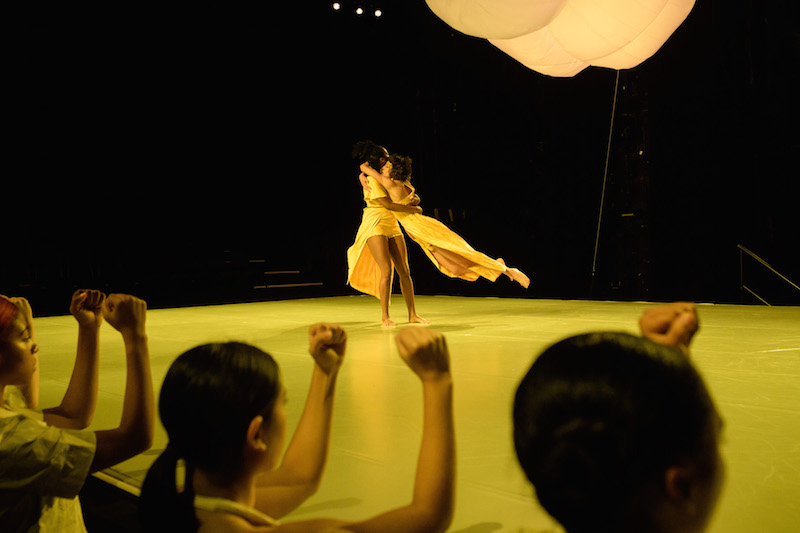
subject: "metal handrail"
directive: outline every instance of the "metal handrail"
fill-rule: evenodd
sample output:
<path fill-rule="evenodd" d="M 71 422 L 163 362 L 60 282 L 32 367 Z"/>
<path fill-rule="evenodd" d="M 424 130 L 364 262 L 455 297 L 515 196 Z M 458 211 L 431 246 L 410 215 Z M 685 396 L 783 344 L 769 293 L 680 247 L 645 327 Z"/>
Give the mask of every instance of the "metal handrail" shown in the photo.
<path fill-rule="evenodd" d="M 740 250 L 739 254 L 740 284 L 740 290 L 745 290 L 766 305 L 771 306 L 769 303 L 744 284 L 743 265 L 743 253 L 746 253 L 795 289 L 800 291 L 800 287 L 785 276 L 779 272 L 768 263 L 757 255 L 742 245 L 740 244 L 736 246 Z"/>

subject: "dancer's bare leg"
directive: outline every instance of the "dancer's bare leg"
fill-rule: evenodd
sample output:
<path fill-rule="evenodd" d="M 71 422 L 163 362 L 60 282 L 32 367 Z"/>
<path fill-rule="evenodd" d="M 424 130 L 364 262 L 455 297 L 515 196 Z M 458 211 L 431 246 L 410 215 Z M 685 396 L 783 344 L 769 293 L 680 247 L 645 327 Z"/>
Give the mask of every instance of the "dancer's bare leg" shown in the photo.
<path fill-rule="evenodd" d="M 457 276 L 461 276 L 469 272 L 471 268 L 478 265 L 478 264 L 466 258 L 448 250 L 443 249 L 436 247 L 432 247 L 431 250 L 437 261 L 452 273 Z M 523 273 L 519 269 L 507 267 L 503 259 L 499 257 L 496 261 L 507 268 L 501 272 L 512 280 L 520 284 L 525 288 L 529 288 L 530 279 Z"/>
<path fill-rule="evenodd" d="M 389 239 L 389 252 L 393 260 L 398 275 L 402 293 L 408 310 L 409 323 L 425 324 L 429 324 L 429 321 L 417 315 L 415 307 L 415 298 L 413 285 L 408 264 L 407 251 L 404 237 L 400 236 Z"/>
<path fill-rule="evenodd" d="M 385 236 L 377 235 L 367 239 L 367 245 L 380 270 L 381 274 L 379 289 L 379 298 L 381 305 L 382 318 L 381 323 L 385 326 L 395 326 L 395 324 L 389 317 L 390 282 L 393 271 L 392 260 L 389 251 L 388 239 Z"/>
<path fill-rule="evenodd" d="M 477 265 L 476 263 L 455 253 L 436 247 L 431 247 L 431 251 L 434 257 L 439 263 L 441 265 L 454 275 L 459 277 L 470 272 L 470 268 Z"/>

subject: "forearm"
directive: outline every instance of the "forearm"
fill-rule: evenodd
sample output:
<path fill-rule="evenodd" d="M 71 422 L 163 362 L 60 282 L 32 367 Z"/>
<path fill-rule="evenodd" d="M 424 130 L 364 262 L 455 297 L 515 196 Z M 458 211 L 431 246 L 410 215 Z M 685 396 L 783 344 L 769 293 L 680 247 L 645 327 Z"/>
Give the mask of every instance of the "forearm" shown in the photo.
<path fill-rule="evenodd" d="M 380 201 L 382 206 L 387 209 L 391 211 L 404 212 L 412 213 L 416 213 L 420 212 L 420 207 L 396 203 L 387 198 L 381 198 Z"/>
<path fill-rule="evenodd" d="M 331 431 L 331 425 L 336 378 L 336 371 L 330 376 L 315 366 L 307 399 L 300 421 L 279 467 L 260 476 L 257 482 L 255 507 L 276 518 L 282 517 L 295 509 L 318 490 L 327 461 Z"/>
<path fill-rule="evenodd" d="M 72 373 L 66 392 L 59 406 L 44 411 L 45 419 L 53 425 L 60 427 L 81 429 L 90 426 L 96 408 L 98 387 L 99 361 L 99 327 L 93 326 L 79 326 L 77 351 Z"/>
<path fill-rule="evenodd" d="M 335 392 L 338 370 L 328 375 L 315 365 L 304 409 L 295 432 L 284 456 L 281 467 L 291 472 L 296 479 L 316 486 L 321 479 L 327 460 L 331 431 Z"/>
<path fill-rule="evenodd" d="M 155 407 L 149 358 L 149 350 L 146 335 L 139 333 L 123 334 L 126 351 L 126 382 L 122 413 L 119 426 L 115 429 L 97 432 L 97 450 L 91 469 L 94 472 L 114 465 L 148 449 L 152 445 L 155 419 Z"/>
<path fill-rule="evenodd" d="M 155 406 L 150 365 L 148 340 L 145 334 L 138 333 L 125 335 L 127 376 L 123 412 L 120 427 L 125 428 L 131 432 L 140 435 L 147 447 L 152 441 L 155 417 Z"/>
<path fill-rule="evenodd" d="M 453 414 L 453 390 L 451 377 L 447 375 L 439 380 L 423 382 L 424 413 L 422 441 L 418 461 L 414 492 L 413 505 L 428 509 L 432 514 L 432 518 L 447 519 L 448 525 L 452 516 L 454 503 L 456 464 L 455 434 Z"/>
<path fill-rule="evenodd" d="M 392 202 L 391 207 L 387 208 L 393 211 L 413 213 L 420 213 L 418 206 L 414 206 L 410 205 L 400 204 Z"/>

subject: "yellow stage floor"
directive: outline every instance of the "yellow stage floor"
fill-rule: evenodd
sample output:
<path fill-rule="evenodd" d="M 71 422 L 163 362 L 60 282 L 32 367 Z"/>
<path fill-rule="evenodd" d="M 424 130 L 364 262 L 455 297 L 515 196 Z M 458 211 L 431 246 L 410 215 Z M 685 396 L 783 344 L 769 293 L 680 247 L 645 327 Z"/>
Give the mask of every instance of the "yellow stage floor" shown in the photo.
<path fill-rule="evenodd" d="M 289 394 L 289 423 L 292 428 L 300 414 L 313 363 L 306 350 L 306 326 L 317 321 L 339 322 L 349 333 L 348 354 L 339 385 L 329 465 L 320 491 L 289 517 L 306 518 L 324 516 L 360 519 L 409 501 L 421 426 L 421 392 L 418 382 L 399 359 L 393 345 L 394 330 L 381 328 L 378 300 L 367 295 L 158 310 L 149 312 L 148 327 L 156 394 L 170 362 L 183 351 L 202 342 L 239 340 L 256 344 L 272 354 L 280 364 Z M 510 408 L 513 390 L 536 354 L 545 346 L 568 335 L 593 330 L 636 330 L 636 319 L 648 303 L 420 296 L 417 301 L 418 312 L 448 337 L 455 381 L 455 407 L 458 449 L 458 492 L 455 518 L 450 532 L 552 531 L 552 523 L 532 499 L 530 489 L 516 463 L 511 442 Z M 701 331 L 695 342 L 694 359 L 709 383 L 726 423 L 724 450 L 729 470 L 726 486 L 710 532 L 796 532 L 800 514 L 800 307 L 701 305 Z M 41 347 L 41 406 L 52 406 L 63 395 L 74 357 L 76 325 L 70 316 L 36 318 L 37 339 Z M 99 430 L 118 424 L 124 386 L 124 351 L 115 330 L 103 327 L 99 407 L 92 427 Z M 166 444 L 166 435 L 159 424 L 153 449 L 105 473 L 136 491 L 153 459 Z M 402 328 L 405 309 L 400 295 L 393 296 L 392 315 Z M 214 420 L 208 420 L 208 431 L 214 431 Z"/>

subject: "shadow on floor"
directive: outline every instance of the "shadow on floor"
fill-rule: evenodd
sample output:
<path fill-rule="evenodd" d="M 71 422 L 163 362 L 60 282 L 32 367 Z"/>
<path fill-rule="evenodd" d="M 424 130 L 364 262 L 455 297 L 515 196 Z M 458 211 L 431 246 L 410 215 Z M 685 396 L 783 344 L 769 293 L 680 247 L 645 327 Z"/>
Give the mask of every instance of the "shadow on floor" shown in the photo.
<path fill-rule="evenodd" d="M 138 519 L 138 497 L 122 490 L 92 476 L 88 477 L 79 495 L 86 527 L 89 533 L 104 533 L 108 532 L 121 533 L 139 533 L 141 530 Z"/>

